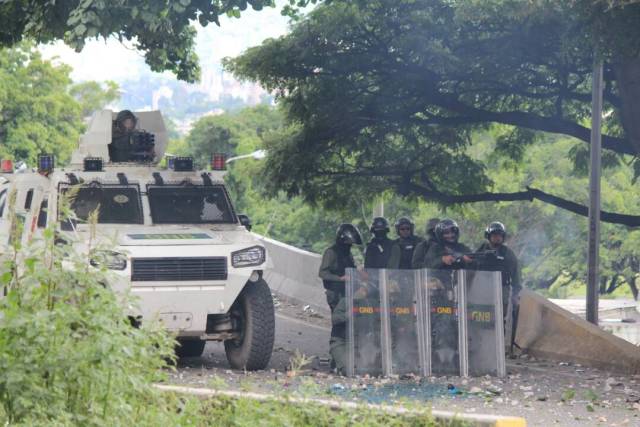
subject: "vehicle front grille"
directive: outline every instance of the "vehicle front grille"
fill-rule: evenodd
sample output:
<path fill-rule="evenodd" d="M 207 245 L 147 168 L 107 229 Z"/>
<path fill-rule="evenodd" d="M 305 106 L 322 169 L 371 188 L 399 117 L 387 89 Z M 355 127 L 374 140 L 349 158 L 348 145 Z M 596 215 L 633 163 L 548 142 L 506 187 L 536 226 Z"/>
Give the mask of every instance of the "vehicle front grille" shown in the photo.
<path fill-rule="evenodd" d="M 132 281 L 191 281 L 214 280 L 227 280 L 227 261 L 226 257 L 165 257 L 161 258 L 132 258 Z"/>

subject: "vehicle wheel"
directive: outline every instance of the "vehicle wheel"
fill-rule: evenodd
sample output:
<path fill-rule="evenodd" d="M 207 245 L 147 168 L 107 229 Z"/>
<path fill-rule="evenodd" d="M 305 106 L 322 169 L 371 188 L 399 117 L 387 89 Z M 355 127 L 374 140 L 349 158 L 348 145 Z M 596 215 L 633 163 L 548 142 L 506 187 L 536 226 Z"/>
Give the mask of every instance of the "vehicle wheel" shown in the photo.
<path fill-rule="evenodd" d="M 234 327 L 239 333 L 239 338 L 224 341 L 227 359 L 233 369 L 258 370 L 266 368 L 272 354 L 275 330 L 275 319 L 273 302 L 270 290 L 266 282 L 262 279 L 254 283 L 249 281 L 232 306 L 230 312 Z"/>
<path fill-rule="evenodd" d="M 207 341 L 197 339 L 195 340 L 178 340 L 179 344 L 175 350 L 177 358 L 194 357 L 198 357 L 202 355 L 206 342 Z"/>

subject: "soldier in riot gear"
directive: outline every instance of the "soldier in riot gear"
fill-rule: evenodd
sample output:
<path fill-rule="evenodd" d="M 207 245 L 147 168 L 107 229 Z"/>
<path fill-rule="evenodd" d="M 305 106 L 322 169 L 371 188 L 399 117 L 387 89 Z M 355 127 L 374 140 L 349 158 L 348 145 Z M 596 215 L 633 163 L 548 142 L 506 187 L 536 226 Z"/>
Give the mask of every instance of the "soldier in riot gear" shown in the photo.
<path fill-rule="evenodd" d="M 509 300 L 511 299 L 512 305 L 515 309 L 519 303 L 519 295 L 521 288 L 521 273 L 517 258 L 513 251 L 504 244 L 506 237 L 506 227 L 500 222 L 495 221 L 490 223 L 485 230 L 485 238 L 488 240 L 478 248 L 478 252 L 492 250 L 496 251 L 497 256 L 480 260 L 479 268 L 483 270 L 494 271 L 501 271 L 502 277 L 503 313 L 506 319 Z"/>
<path fill-rule="evenodd" d="M 330 342 L 330 352 L 332 359 L 332 365 L 336 367 L 342 374 L 346 367 L 346 309 L 345 296 L 346 268 L 355 268 L 355 263 L 351 251 L 351 245 L 362 245 L 362 239 L 358 228 L 351 224 L 341 224 L 337 230 L 335 243 L 325 250 L 319 272 L 319 277 L 322 279 L 328 304 L 332 314 L 332 326 Z"/>
<path fill-rule="evenodd" d="M 109 145 L 109 154 L 111 162 L 122 162 L 139 161 L 144 162 L 152 160 L 154 155 L 154 135 L 143 130 L 136 129 L 138 121 L 135 115 L 130 110 L 122 110 L 117 115 L 113 123 L 112 132 L 112 141 Z"/>
<path fill-rule="evenodd" d="M 412 269 L 412 261 L 414 253 L 418 245 L 423 242 L 423 239 L 414 234 L 414 224 L 408 217 L 401 217 L 395 222 L 395 227 L 398 237 L 395 241 L 400 249 L 400 259 L 398 269 Z"/>
<path fill-rule="evenodd" d="M 430 247 L 425 258 L 425 267 L 430 269 L 430 280 L 429 287 L 431 307 L 432 341 L 432 361 L 433 369 L 437 371 L 457 375 L 459 367 L 459 352 L 458 347 L 456 275 L 453 270 L 458 269 L 475 267 L 475 261 L 466 255 L 471 252 L 468 247 L 458 242 L 459 236 L 459 228 L 456 222 L 450 219 L 444 219 L 437 224 L 434 230 L 436 241 Z"/>
<path fill-rule="evenodd" d="M 437 218 L 432 218 L 427 222 L 426 231 L 426 240 L 421 241 L 416 247 L 413 255 L 412 262 L 412 268 L 416 269 L 425 268 L 425 258 L 428 251 L 431 245 L 436 242 L 435 229 L 436 225 L 441 221 Z"/>
<path fill-rule="evenodd" d="M 438 223 L 434 230 L 436 237 L 436 242 L 430 246 L 425 258 L 425 267 L 433 269 L 454 269 L 475 267 L 475 261 L 467 255 L 472 251 L 465 245 L 458 242 L 459 236 L 459 228 L 456 222 L 450 219 L 445 219 Z"/>
<path fill-rule="evenodd" d="M 400 247 L 392 240 L 388 238 L 389 228 L 389 223 L 384 217 L 376 217 L 373 220 L 370 230 L 374 237 L 370 240 L 365 249 L 365 256 L 364 267 L 369 268 L 386 269 L 384 268 L 394 269 L 399 267 L 400 259 Z"/>

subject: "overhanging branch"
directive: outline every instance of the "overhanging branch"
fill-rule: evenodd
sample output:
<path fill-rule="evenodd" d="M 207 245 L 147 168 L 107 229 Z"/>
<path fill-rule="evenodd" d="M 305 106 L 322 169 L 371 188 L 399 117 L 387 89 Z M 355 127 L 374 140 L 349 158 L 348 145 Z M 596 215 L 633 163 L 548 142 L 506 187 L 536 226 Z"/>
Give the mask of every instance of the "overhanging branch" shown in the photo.
<path fill-rule="evenodd" d="M 434 190 L 430 190 L 418 185 L 412 183 L 407 186 L 410 191 L 423 197 L 427 200 L 435 201 L 447 204 L 453 204 L 470 203 L 490 201 L 532 201 L 536 199 L 582 216 L 588 217 L 588 207 L 542 191 L 528 186 L 526 191 L 507 193 L 484 193 L 456 195 L 444 193 Z M 640 216 L 608 212 L 601 210 L 600 219 L 603 222 L 624 225 L 632 227 L 640 227 Z"/>

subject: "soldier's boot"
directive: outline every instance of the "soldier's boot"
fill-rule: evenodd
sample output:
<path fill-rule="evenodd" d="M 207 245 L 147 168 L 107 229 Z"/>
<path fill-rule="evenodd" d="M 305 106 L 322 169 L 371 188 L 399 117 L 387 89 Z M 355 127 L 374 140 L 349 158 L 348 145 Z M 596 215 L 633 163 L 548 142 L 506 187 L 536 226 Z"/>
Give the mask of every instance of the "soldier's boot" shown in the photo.
<path fill-rule="evenodd" d="M 332 358 L 332 363 L 335 367 L 339 375 L 346 375 L 346 343 L 345 339 L 338 337 L 331 337 L 330 342 L 330 354 Z"/>

